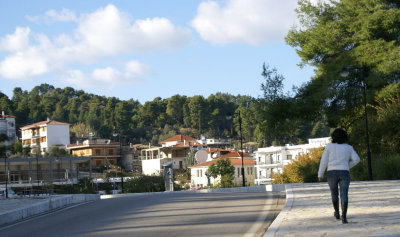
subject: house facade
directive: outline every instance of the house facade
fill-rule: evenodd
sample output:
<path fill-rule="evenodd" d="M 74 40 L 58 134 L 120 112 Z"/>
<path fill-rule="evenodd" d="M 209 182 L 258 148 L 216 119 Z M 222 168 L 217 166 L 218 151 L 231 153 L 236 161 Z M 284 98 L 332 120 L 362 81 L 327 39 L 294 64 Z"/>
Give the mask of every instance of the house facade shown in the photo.
<path fill-rule="evenodd" d="M 126 170 L 131 170 L 138 173 L 142 173 L 142 159 L 141 154 L 142 156 L 142 150 L 151 148 L 152 147 L 148 145 L 138 144 L 129 144 L 129 146 L 122 146 L 122 153 L 124 164 L 124 168 L 128 169 Z"/>
<path fill-rule="evenodd" d="M 56 121 L 47 119 L 49 120 L 44 121 L 25 126 L 20 128 L 21 132 L 22 139 L 22 143 L 23 147 L 29 146 L 31 148 L 39 148 L 42 154 L 49 152 L 49 148 L 53 146 L 57 146 L 61 148 L 65 148 L 70 142 L 70 137 L 69 130 L 70 124 Z"/>
<path fill-rule="evenodd" d="M 163 169 L 163 165 L 167 162 L 172 162 L 172 168 L 175 170 L 181 170 L 185 168 L 186 164 L 186 158 L 191 151 L 196 151 L 201 147 L 207 146 L 200 141 L 195 138 L 183 135 L 177 135 L 160 142 L 161 147 L 155 147 L 147 149 L 142 150 L 142 164 L 143 174 L 149 175 L 156 174 L 160 174 Z"/>
<path fill-rule="evenodd" d="M 75 144 L 70 144 L 66 146 L 72 156 L 81 157 L 92 157 L 92 166 L 94 169 L 102 167 L 107 167 L 111 165 L 117 165 L 117 160 L 121 157 L 119 152 L 120 144 L 119 142 L 113 142 L 109 139 L 92 138 L 94 139 L 87 139 L 82 142 L 78 142 Z"/>
<path fill-rule="evenodd" d="M 11 145 L 17 140 L 16 131 L 15 120 L 15 116 L 7 115 L 6 116 L 3 110 L 0 116 L 0 134 L 4 134 L 7 136 L 7 140 L 3 142 L 7 151 Z"/>
<path fill-rule="evenodd" d="M 209 166 L 216 163 L 220 159 L 229 159 L 231 163 L 235 170 L 233 184 L 234 182 L 234 186 L 242 186 L 243 182 L 242 166 L 242 162 L 241 155 L 237 156 L 238 152 L 234 150 L 231 154 L 227 154 L 215 159 L 194 165 L 190 167 L 191 171 L 191 188 L 201 188 L 206 187 L 210 185 L 213 186 L 217 185 L 220 181 L 220 177 L 212 178 L 214 177 L 207 177 L 207 171 Z M 243 163 L 245 179 L 246 186 L 254 185 L 256 175 L 256 171 L 255 167 L 256 163 L 248 154 L 244 153 L 243 156 L 251 159 L 243 159 Z"/>
<path fill-rule="evenodd" d="M 283 167 L 292 162 L 292 160 L 296 159 L 298 155 L 308 153 L 312 149 L 326 146 L 330 141 L 330 137 L 326 137 L 322 138 L 308 139 L 308 144 L 296 145 L 287 144 L 284 146 L 273 146 L 264 148 L 260 148 L 255 152 L 256 170 L 257 170 L 256 175 L 255 183 L 258 185 L 271 183 L 272 181 L 271 175 L 274 173 L 282 173 Z"/>

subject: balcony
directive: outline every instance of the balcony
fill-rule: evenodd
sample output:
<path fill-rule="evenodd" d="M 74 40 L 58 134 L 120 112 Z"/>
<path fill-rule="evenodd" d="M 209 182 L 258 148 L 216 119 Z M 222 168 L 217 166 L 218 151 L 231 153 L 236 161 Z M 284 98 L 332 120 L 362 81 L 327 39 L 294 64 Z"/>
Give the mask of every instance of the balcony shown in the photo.
<path fill-rule="evenodd" d="M 254 166 L 262 168 L 275 167 L 281 166 L 282 164 L 281 162 L 273 163 L 274 164 L 268 163 L 259 163 L 259 162 Z"/>

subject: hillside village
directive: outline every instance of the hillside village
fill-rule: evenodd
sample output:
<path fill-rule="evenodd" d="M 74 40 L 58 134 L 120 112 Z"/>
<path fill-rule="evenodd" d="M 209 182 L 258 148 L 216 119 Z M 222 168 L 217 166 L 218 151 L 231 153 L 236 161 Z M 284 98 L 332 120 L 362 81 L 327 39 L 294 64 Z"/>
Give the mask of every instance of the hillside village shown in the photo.
<path fill-rule="evenodd" d="M 203 136 L 199 139 L 180 134 L 161 141 L 158 147 L 144 144 L 122 144 L 117 133 L 113 134 L 114 140 L 92 136 L 70 138 L 70 124 L 49 119 L 21 127 L 20 131 L 16 131 L 15 122 L 15 116 L 7 115 L 2 112 L 0 119 L 0 132 L 8 137 L 5 144 L 8 155 L 11 155 L 10 148 L 15 141 L 20 140 L 24 149 L 29 149 L 30 153 L 28 157 L 3 158 L 0 169 L 3 184 L 7 179 L 8 185 L 18 187 L 35 184 L 42 185 L 46 182 L 61 183 L 76 183 L 80 178 L 87 177 L 97 181 L 104 179 L 104 174 L 114 172 L 114 182 L 121 182 L 120 175 L 125 174 L 122 181 L 129 180 L 129 174 L 140 175 L 164 175 L 168 166 L 175 175 L 174 182 L 184 188 L 199 189 L 217 185 L 220 177 L 211 177 L 207 172 L 210 165 L 214 164 L 219 160 L 228 158 L 235 171 L 234 176 L 234 186 L 251 186 L 272 183 L 271 174 L 282 172 L 282 168 L 293 160 L 299 154 L 307 153 L 311 149 L 325 146 L 329 142 L 329 138 L 309 139 L 309 144 L 277 146 L 260 148 L 254 151 L 247 149 L 240 150 L 234 147 L 228 139 L 212 138 L 207 138 Z M 53 150 L 66 151 L 65 155 L 49 156 Z M 7 177 L 3 171 L 8 170 Z M 21 133 L 21 137 L 16 136 Z M 185 171 L 189 175 L 184 175 Z"/>

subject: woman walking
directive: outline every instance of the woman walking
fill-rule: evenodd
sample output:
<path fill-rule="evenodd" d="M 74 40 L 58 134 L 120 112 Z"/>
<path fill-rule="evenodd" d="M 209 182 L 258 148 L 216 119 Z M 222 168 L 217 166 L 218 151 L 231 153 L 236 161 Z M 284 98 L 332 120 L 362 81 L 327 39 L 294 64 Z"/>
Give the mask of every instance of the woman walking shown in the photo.
<path fill-rule="evenodd" d="M 349 170 L 357 164 L 359 163 L 360 159 L 358 155 L 352 147 L 346 143 L 348 139 L 347 134 L 343 129 L 337 128 L 331 135 L 332 143 L 327 144 L 323 153 L 320 163 L 318 174 L 319 181 L 322 181 L 324 176 L 325 170 L 327 170 L 327 180 L 330 188 L 332 201 L 335 212 L 334 213 L 334 217 L 339 220 L 340 219 L 339 206 L 339 189 L 340 191 L 340 198 L 342 210 L 342 214 L 341 219 L 343 224 L 347 223 L 348 193 L 350 182 L 350 175 Z"/>

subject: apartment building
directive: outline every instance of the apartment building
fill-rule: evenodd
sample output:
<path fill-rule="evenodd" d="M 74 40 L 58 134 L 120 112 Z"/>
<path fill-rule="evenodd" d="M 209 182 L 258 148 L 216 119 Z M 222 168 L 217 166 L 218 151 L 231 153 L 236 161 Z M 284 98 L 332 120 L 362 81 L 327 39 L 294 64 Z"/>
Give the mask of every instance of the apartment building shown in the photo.
<path fill-rule="evenodd" d="M 33 149 L 34 148 L 39 148 L 42 154 L 48 152 L 50 147 L 57 146 L 61 148 L 65 148 L 70 142 L 70 137 L 69 130 L 70 124 L 52 120 L 48 119 L 44 121 L 25 126 L 20 128 L 22 139 L 22 144 L 24 147 L 29 146 Z"/>
<path fill-rule="evenodd" d="M 7 115 L 6 116 L 3 110 L 0 116 L 0 134 L 4 134 L 6 135 L 8 139 L 3 143 L 5 144 L 7 151 L 11 145 L 17 140 L 16 131 L 15 120 L 15 116 Z M 10 151 L 6 152 L 9 153 L 9 152 Z"/>
<path fill-rule="evenodd" d="M 93 138 L 84 140 L 83 142 L 78 142 L 75 144 L 70 144 L 66 146 L 72 156 L 81 157 L 85 157 L 89 156 L 92 157 L 92 165 L 93 169 L 110 166 L 111 165 L 117 165 L 118 160 L 121 156 L 119 150 L 120 146 L 120 142 L 113 142 L 109 139 Z"/>
<path fill-rule="evenodd" d="M 256 176 L 255 183 L 258 185 L 271 183 L 272 180 L 271 175 L 274 173 L 282 173 L 283 167 L 293 161 L 298 155 L 308 153 L 312 149 L 326 146 L 330 141 L 330 137 L 321 138 L 309 139 L 307 144 L 296 145 L 288 144 L 284 146 L 273 146 L 264 148 L 260 148 L 255 152 L 256 166 Z"/>

